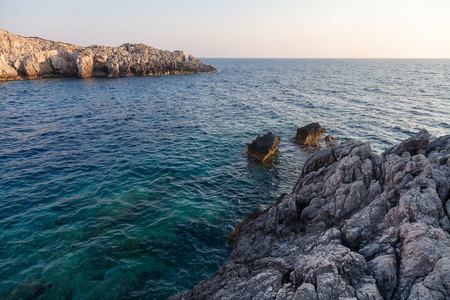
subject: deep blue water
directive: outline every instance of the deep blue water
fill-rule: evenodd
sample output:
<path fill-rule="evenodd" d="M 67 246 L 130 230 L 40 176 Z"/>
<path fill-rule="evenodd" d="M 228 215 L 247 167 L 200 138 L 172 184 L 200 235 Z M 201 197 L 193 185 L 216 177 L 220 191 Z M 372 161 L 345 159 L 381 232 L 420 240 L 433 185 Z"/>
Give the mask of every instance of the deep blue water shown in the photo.
<path fill-rule="evenodd" d="M 226 240 L 236 224 L 252 211 L 262 209 L 274 202 L 278 195 L 292 189 L 309 154 L 290 141 L 298 127 L 318 120 L 333 136 L 370 142 L 377 153 L 426 127 L 434 137 L 450 133 L 450 60 L 426 60 L 204 59 L 220 71 L 214 74 L 110 79 L 51 79 L 0 83 L 0 298 L 33 294 L 43 299 L 164 299 L 175 292 L 191 288 L 199 281 L 210 277 L 230 255 Z M 279 155 L 269 164 L 254 164 L 245 155 L 246 143 L 271 130 L 282 137 Z"/>

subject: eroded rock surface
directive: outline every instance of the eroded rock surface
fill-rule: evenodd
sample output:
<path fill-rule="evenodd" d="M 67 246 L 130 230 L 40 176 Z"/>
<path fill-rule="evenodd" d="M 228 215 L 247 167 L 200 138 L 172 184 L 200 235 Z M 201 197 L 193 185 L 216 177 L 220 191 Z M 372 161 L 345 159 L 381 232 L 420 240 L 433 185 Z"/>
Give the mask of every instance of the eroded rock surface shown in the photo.
<path fill-rule="evenodd" d="M 309 146 L 318 146 L 317 142 L 326 131 L 326 129 L 322 127 L 319 123 L 312 123 L 297 129 L 297 132 L 295 138 L 294 136 L 294 141 L 302 145 Z"/>
<path fill-rule="evenodd" d="M 67 76 L 74 77 L 116 77 L 135 76 L 181 74 L 208 72 L 216 72 L 215 68 L 204 64 L 198 59 L 189 54 L 189 61 L 186 61 L 186 54 L 182 51 L 164 51 L 142 44 L 124 44 L 118 47 L 95 46 L 82 47 L 64 43 L 45 40 L 40 38 L 28 38 L 19 36 L 0 29 L 0 80 L 12 80 Z"/>
<path fill-rule="evenodd" d="M 174 295 L 170 299 L 436 299 L 450 299 L 450 135 L 439 138 L 429 143 L 429 133 L 424 131 L 379 155 L 373 153 L 369 144 L 347 141 L 336 147 L 325 149 L 310 158 L 305 164 L 302 174 L 291 193 L 279 198 L 276 203 L 264 212 L 253 213 L 239 225 L 232 239 L 234 245 L 230 258 L 213 277 L 200 283 L 191 291 L 187 291 Z"/>
<path fill-rule="evenodd" d="M 272 155 L 276 152 L 281 141 L 281 138 L 271 132 L 269 132 L 263 136 L 259 136 L 253 141 L 247 145 L 248 149 L 247 151 L 248 155 L 255 159 L 259 161 L 264 161 L 268 159 Z"/>

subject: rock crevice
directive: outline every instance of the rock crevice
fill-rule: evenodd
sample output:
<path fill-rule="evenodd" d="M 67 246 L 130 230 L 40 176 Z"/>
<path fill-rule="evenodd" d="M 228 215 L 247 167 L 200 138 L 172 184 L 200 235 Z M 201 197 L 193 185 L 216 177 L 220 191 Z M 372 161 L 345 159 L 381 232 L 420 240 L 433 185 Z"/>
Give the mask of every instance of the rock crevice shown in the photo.
<path fill-rule="evenodd" d="M 257 212 L 240 224 L 233 237 L 234 246 L 230 258 L 213 277 L 200 283 L 191 291 L 187 291 L 174 295 L 171 299 L 413 299 L 450 299 L 450 225 L 448 213 L 449 209 L 450 173 L 450 136 L 444 136 L 429 143 L 430 135 L 424 129 L 416 135 L 379 155 L 373 153 L 369 144 L 349 141 L 331 149 L 327 148 L 319 152 L 306 161 L 301 176 L 291 193 L 279 198 L 276 203 L 264 212 Z"/>

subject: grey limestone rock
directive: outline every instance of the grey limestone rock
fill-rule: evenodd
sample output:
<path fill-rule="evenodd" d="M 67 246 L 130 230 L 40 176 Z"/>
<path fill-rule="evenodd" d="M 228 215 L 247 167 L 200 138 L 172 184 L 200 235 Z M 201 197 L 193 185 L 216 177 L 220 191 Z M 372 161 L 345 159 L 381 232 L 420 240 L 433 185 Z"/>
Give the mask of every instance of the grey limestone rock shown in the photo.
<path fill-rule="evenodd" d="M 160 50 L 143 44 L 124 44 L 118 47 L 108 47 L 95 45 L 87 47 L 81 47 L 65 43 L 50 41 L 38 38 L 28 38 L 19 36 L 0 29 L 0 80 L 11 80 L 66 76 L 87 77 L 116 77 L 197 73 L 206 72 L 216 72 L 216 69 L 211 66 L 203 64 L 201 61 L 190 55 L 187 62 L 185 52 L 177 50 L 172 52 Z"/>
<path fill-rule="evenodd" d="M 440 299 L 450 299 L 450 251 L 449 202 L 450 168 L 448 162 L 450 155 L 450 136 L 441 137 L 429 143 L 429 134 L 423 129 L 415 136 L 379 155 L 373 153 L 369 144 L 348 141 L 337 147 L 324 149 L 313 156 L 305 163 L 302 174 L 292 192 L 279 198 L 274 205 L 262 212 L 254 212 L 238 226 L 232 236 L 233 248 L 229 259 L 212 278 L 200 283 L 192 290 L 173 295 L 170 299 Z"/>
<path fill-rule="evenodd" d="M 429 142 L 430 134 L 424 129 L 414 136 L 387 150 L 383 153 L 384 157 L 390 154 L 396 154 L 400 156 L 402 153 L 407 152 L 411 155 L 415 155 L 420 151 L 425 151 Z"/>

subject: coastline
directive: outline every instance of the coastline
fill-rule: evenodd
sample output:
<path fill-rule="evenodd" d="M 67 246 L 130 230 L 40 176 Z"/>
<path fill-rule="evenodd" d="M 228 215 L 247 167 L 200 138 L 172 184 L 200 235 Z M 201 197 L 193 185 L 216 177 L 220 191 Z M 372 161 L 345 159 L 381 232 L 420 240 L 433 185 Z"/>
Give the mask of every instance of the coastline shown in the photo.
<path fill-rule="evenodd" d="M 280 196 L 274 204 L 263 212 L 253 212 L 237 226 L 230 238 L 233 248 L 229 259 L 211 279 L 200 282 L 190 291 L 184 291 L 168 298 L 172 300 L 209 299 L 334 299 L 342 297 L 356 299 L 443 299 L 449 296 L 448 283 L 450 276 L 450 224 L 449 220 L 450 202 L 450 135 L 438 138 L 431 142 L 429 132 L 423 131 L 378 155 L 373 153 L 369 144 L 349 141 L 333 148 L 327 148 L 315 154 L 306 161 L 301 175 L 291 194 Z"/>
<path fill-rule="evenodd" d="M 198 59 L 191 55 L 186 56 L 183 51 L 177 50 L 172 52 L 158 49 L 142 44 L 124 44 L 118 47 L 94 46 L 84 47 L 32 37 L 28 38 L 19 36 L 0 29 L 0 81 L 11 81 L 25 79 L 30 79 L 59 77 L 119 77 L 142 76 L 154 76 L 178 74 L 211 73 L 217 71 L 214 67 L 204 64 Z"/>
<path fill-rule="evenodd" d="M 56 79 L 24 81 L 1 85 L 5 98 L 3 114 L 5 121 L 3 130 L 13 133 L 24 128 L 34 135 L 22 134 L 27 140 L 14 139 L 4 136 L 5 151 L 14 151 L 2 161 L 9 190 L 3 189 L 3 199 L 8 203 L 39 203 L 46 198 L 49 206 L 35 206 L 39 214 L 47 217 L 38 219 L 42 224 L 61 219 L 44 232 L 33 226 L 16 227 L 25 234 L 43 236 L 26 243 L 27 248 L 20 248 L 19 238 L 3 239 L 12 245 L 3 256 L 12 260 L 10 271 L 21 282 L 27 283 L 18 262 L 24 261 L 26 268 L 34 267 L 39 259 L 43 259 L 49 270 L 33 275 L 53 284 L 53 288 L 45 291 L 44 297 L 52 297 L 72 290 L 75 298 L 90 294 L 91 285 L 109 292 L 104 295 L 120 295 L 110 292 L 121 281 L 121 289 L 153 299 L 165 299 L 177 291 L 187 290 L 216 273 L 230 255 L 226 242 L 234 227 L 252 211 L 261 211 L 272 204 L 280 194 L 291 192 L 309 155 L 289 141 L 298 125 L 311 117 L 324 122 L 334 135 L 347 139 L 351 137 L 370 142 L 374 153 L 380 154 L 389 147 L 419 131 L 418 124 L 429 129 L 433 137 L 447 134 L 445 82 L 440 75 L 443 67 L 435 66 L 437 87 L 428 86 L 426 62 L 399 69 L 399 63 L 334 64 L 330 69 L 328 62 L 314 62 L 298 61 L 289 68 L 291 61 L 239 61 L 210 59 L 206 61 L 224 71 L 213 75 L 111 79 Z M 57 195 L 29 193 L 35 188 L 50 186 L 33 170 L 28 170 L 30 184 L 40 184 L 19 190 L 11 184 L 23 178 L 6 165 L 13 163 L 21 167 L 22 158 L 29 157 L 42 166 L 58 166 L 59 162 L 69 164 L 66 150 L 70 150 L 82 167 L 70 166 L 70 177 L 58 170 L 50 169 L 58 183 L 49 191 L 62 191 Z M 244 146 L 263 130 L 272 130 L 284 138 L 273 166 L 258 166 L 247 161 Z M 126 234 L 117 240 L 132 243 L 135 230 L 156 233 L 152 236 L 138 235 L 139 247 L 132 251 L 122 251 L 110 245 L 110 233 L 120 225 L 127 226 Z M 91 224 L 91 219 L 75 218 L 58 209 L 62 201 L 72 215 L 82 211 L 103 219 L 106 207 L 129 218 L 112 216 L 113 227 L 98 232 L 104 223 Z M 117 267 L 100 269 L 89 261 L 107 261 L 111 255 L 129 257 L 128 273 L 119 272 Z M 384 74 L 369 73 L 375 67 L 387 67 L 404 80 L 399 82 L 382 81 Z M 54 241 L 67 252 L 58 252 L 55 257 L 42 257 Z M 34 216 L 17 210 L 2 212 L 9 217 L 3 220 L 22 217 L 26 220 Z M 423 76 L 417 76 L 415 88 L 404 88 L 414 77 L 407 77 L 413 69 L 424 70 Z M 78 230 L 109 243 L 87 243 L 77 234 Z M 92 187 L 88 192 L 80 191 L 77 198 L 63 191 L 81 186 Z M 162 221 L 160 226 L 150 226 L 146 220 L 166 220 L 173 212 L 180 216 L 176 220 Z M 130 175 L 128 182 L 110 171 L 112 167 Z M 326 77 L 335 68 L 345 71 L 339 78 Z M 57 237 L 60 225 L 69 229 L 65 239 Z M 114 270 L 107 281 L 92 276 Z M 92 198 L 106 205 L 92 207 L 86 204 Z M 99 159 L 98 150 L 103 151 L 105 146 L 116 145 Z M 0 294 L 6 295 L 14 286 L 3 285 Z M 146 252 L 150 245 L 159 250 L 160 255 Z M 65 135 L 73 139 L 70 148 L 65 147 Z M 103 193 L 108 191 L 125 191 L 112 197 Z M 150 202 L 154 204 L 148 210 L 138 204 Z M 101 169 L 84 169 L 83 164 L 97 166 Z M 143 268 L 133 269 L 134 261 L 139 261 Z M 15 156 L 15 149 L 31 149 Z M 60 274 L 67 278 L 62 285 L 58 280 Z M 165 180 L 174 174 L 182 180 Z M 14 233 L 14 228 L 5 228 L 7 235 Z M 81 170 L 83 180 L 74 181 Z M 150 286 L 145 284 L 149 277 L 154 280 Z M 76 265 L 76 261 L 85 260 L 87 264 Z M 9 122 L 19 122 L 8 130 Z M 175 263 L 167 266 L 166 257 Z M 127 156 L 131 161 L 118 161 Z M 76 276 L 82 276 L 83 281 L 76 280 Z M 68 247 L 76 242 L 76 249 Z M 71 260 L 62 259 L 70 254 Z M 29 140 L 37 143 L 23 144 Z"/>

